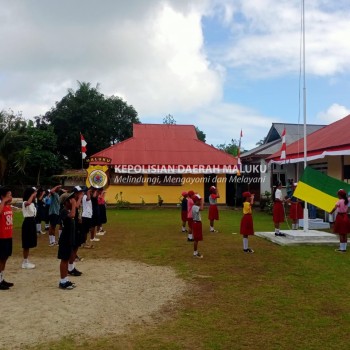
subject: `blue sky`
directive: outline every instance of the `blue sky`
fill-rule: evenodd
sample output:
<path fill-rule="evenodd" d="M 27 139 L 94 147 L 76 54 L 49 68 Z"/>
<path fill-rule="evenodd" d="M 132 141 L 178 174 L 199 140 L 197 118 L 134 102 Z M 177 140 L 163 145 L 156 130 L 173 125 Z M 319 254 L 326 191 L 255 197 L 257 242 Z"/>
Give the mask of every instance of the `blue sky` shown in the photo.
<path fill-rule="evenodd" d="M 91 0 L 62 1 L 28 0 L 0 1 L 0 46 L 5 49 L 0 56 L 0 110 L 22 111 L 24 117 L 29 118 L 43 114 L 65 95 L 68 89 L 77 87 L 77 80 L 100 85 L 100 91 L 106 95 L 118 95 L 134 106 L 142 123 L 160 123 L 167 114 L 173 115 L 178 124 L 194 124 L 206 133 L 208 143 L 216 145 L 238 138 L 241 128 L 243 132 L 242 146 L 248 150 L 265 136 L 272 122 L 298 123 L 299 112 L 300 28 L 301 16 L 301 0 L 128 0 L 105 0 L 98 2 Z M 348 0 L 305 0 L 306 44 L 307 116 L 309 123 L 326 124 L 350 114 L 350 78 L 350 4 Z"/>

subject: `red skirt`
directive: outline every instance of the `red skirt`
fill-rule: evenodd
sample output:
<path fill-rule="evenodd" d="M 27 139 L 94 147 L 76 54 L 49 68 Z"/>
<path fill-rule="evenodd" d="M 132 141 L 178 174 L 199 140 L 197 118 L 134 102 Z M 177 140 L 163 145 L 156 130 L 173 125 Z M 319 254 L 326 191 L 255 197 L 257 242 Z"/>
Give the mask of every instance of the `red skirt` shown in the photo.
<path fill-rule="evenodd" d="M 282 202 L 274 202 L 273 209 L 273 222 L 275 223 L 279 223 L 284 222 L 284 210 Z"/>
<path fill-rule="evenodd" d="M 336 217 L 334 227 L 333 232 L 337 234 L 349 234 L 350 228 L 350 224 L 348 216 L 346 213 L 338 213 Z"/>
<path fill-rule="evenodd" d="M 241 220 L 240 227 L 240 234 L 243 235 L 254 235 L 253 221 L 252 216 L 251 214 L 244 214 Z"/>
<path fill-rule="evenodd" d="M 187 218 L 188 224 L 189 229 L 192 229 L 193 225 L 193 218 Z"/>
<path fill-rule="evenodd" d="M 292 202 L 291 204 L 290 211 L 289 215 L 290 219 L 295 220 L 302 219 L 303 217 L 303 209 L 300 203 L 298 202 Z"/>
<path fill-rule="evenodd" d="M 193 235 L 193 239 L 196 241 L 201 241 L 203 240 L 202 227 L 202 222 L 200 221 L 193 221 L 192 231 Z"/>
<path fill-rule="evenodd" d="M 209 206 L 209 210 L 208 219 L 211 220 L 219 220 L 219 215 L 217 205 L 211 205 Z"/>
<path fill-rule="evenodd" d="M 186 222 L 188 220 L 187 215 L 188 215 L 187 210 L 185 211 L 181 211 L 181 218 L 183 222 Z"/>

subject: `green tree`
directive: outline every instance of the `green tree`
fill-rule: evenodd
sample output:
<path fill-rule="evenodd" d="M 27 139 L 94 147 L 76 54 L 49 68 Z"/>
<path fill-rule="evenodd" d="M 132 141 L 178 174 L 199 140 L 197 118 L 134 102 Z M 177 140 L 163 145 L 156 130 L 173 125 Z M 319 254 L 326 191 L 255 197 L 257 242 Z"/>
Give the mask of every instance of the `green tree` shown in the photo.
<path fill-rule="evenodd" d="M 20 113 L 15 114 L 12 110 L 7 111 L 1 111 L 0 114 L 0 182 L 5 184 L 6 180 L 7 174 L 10 168 L 16 163 L 19 168 L 21 163 L 20 157 L 24 158 L 24 152 L 20 153 L 23 139 L 22 135 L 24 134 L 27 126 L 26 122 Z"/>
<path fill-rule="evenodd" d="M 41 118 L 37 118 L 37 125 L 51 125 L 57 137 L 57 148 L 59 159 L 69 167 L 76 168 L 81 168 L 81 154 L 80 133 L 83 135 L 87 143 L 87 152 L 88 156 L 108 147 L 112 144 L 122 141 L 132 136 L 132 123 L 140 123 L 135 109 L 120 98 L 114 96 L 107 98 L 98 91 L 98 85 L 93 88 L 90 83 L 78 82 L 78 88 L 76 91 L 69 89 L 67 95 L 63 97 L 61 101 L 57 102 L 55 106 Z"/>
<path fill-rule="evenodd" d="M 237 156 L 238 154 L 238 144 L 237 140 L 231 139 L 231 142 L 227 144 L 225 143 L 217 145 L 216 148 L 220 149 L 221 150 L 234 156 Z M 241 148 L 240 153 L 244 152 L 243 151 Z"/>
<path fill-rule="evenodd" d="M 195 127 L 197 136 L 199 140 L 205 142 L 206 140 L 206 134 L 197 127 Z"/>
<path fill-rule="evenodd" d="M 164 118 L 163 119 L 163 124 L 174 125 L 176 125 L 176 121 L 172 115 L 170 114 L 169 114 Z"/>

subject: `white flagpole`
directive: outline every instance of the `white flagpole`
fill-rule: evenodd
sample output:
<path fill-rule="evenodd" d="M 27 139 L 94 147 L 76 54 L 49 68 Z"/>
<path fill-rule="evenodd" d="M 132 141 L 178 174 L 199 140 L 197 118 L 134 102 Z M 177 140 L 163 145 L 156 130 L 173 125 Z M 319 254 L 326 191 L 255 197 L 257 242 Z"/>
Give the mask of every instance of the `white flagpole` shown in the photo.
<path fill-rule="evenodd" d="M 307 140 L 306 107 L 306 89 L 305 66 L 305 0 L 302 0 L 302 34 L 303 34 L 302 38 L 303 38 L 302 42 L 303 64 L 303 106 L 304 126 L 304 170 L 307 166 Z M 308 210 L 308 204 L 305 200 L 304 215 L 304 220 L 303 218 L 304 226 L 304 232 L 307 232 L 309 229 L 309 224 L 308 217 L 309 219 Z"/>

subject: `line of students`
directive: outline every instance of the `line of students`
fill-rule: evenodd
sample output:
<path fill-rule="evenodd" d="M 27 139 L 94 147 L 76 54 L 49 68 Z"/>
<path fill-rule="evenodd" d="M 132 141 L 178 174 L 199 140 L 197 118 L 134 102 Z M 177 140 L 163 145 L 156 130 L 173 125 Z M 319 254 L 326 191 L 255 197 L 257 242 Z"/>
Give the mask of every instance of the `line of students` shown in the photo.
<path fill-rule="evenodd" d="M 182 192 L 183 198 L 181 204 L 181 208 L 182 232 L 187 232 L 186 227 L 186 220 L 188 223 L 188 241 L 194 241 L 194 257 L 204 257 L 197 251 L 198 242 L 203 240 L 201 219 L 199 211 L 203 209 L 203 199 L 192 191 L 188 192 Z M 275 228 L 275 236 L 281 237 L 285 237 L 284 233 L 280 232 L 280 224 L 285 221 L 286 215 L 284 205 L 286 203 L 290 205 L 289 216 L 293 223 L 291 228 L 294 230 L 298 229 L 298 221 L 303 218 L 303 212 L 300 201 L 292 195 L 298 183 L 293 183 L 293 191 L 285 198 L 283 198 L 281 189 L 282 183 L 278 182 L 273 197 L 273 220 Z M 337 214 L 333 232 L 339 235 L 340 245 L 336 251 L 343 253 L 347 251 L 347 235 L 350 234 L 350 220 L 348 214 L 350 202 L 345 191 L 341 188 L 337 193 L 339 199 L 331 212 L 331 214 L 337 210 Z M 254 230 L 252 214 L 252 209 L 254 202 L 254 195 L 247 191 L 242 194 L 243 200 L 243 214 L 240 225 L 240 233 L 243 237 L 243 251 L 246 253 L 254 253 L 253 249 L 249 248 L 248 240 L 249 236 L 254 235 Z M 214 185 L 211 189 L 209 200 L 210 205 L 208 217 L 210 221 L 210 232 L 219 232 L 213 229 L 214 225 L 214 218 L 218 220 L 218 212 L 217 205 L 210 200 L 210 198 L 220 198 Z M 215 210 L 211 207 L 215 205 Z"/>
<path fill-rule="evenodd" d="M 75 276 L 81 276 L 82 272 L 78 271 L 75 266 L 75 261 L 79 259 L 77 253 L 80 246 L 92 248 L 92 244 L 87 244 L 87 236 L 90 231 L 90 242 L 95 242 L 100 240 L 95 235 L 101 236 L 105 234 L 102 225 L 107 222 L 106 209 L 106 203 L 104 199 L 105 190 L 100 189 L 88 188 L 76 186 L 71 193 L 61 189 L 61 186 L 57 186 L 50 190 L 51 204 L 52 208 L 49 212 L 49 219 L 50 223 L 49 234 L 49 246 L 56 246 L 56 226 L 59 226 L 58 253 L 57 257 L 61 259 L 59 288 L 64 289 L 73 289 L 76 285 L 68 280 L 68 275 Z M 6 290 L 13 286 L 13 283 L 7 282 L 4 278 L 4 271 L 8 257 L 12 255 L 13 216 L 11 204 L 12 200 L 12 191 L 7 187 L 0 187 L 0 290 Z M 29 249 L 33 248 L 37 246 L 37 224 L 36 215 L 38 210 L 35 204 L 35 200 L 38 190 L 34 187 L 28 187 L 24 192 L 23 198 L 22 211 L 24 218 L 22 225 L 22 242 L 23 256 L 22 269 L 32 269 L 36 267 L 33 263 L 29 262 Z"/>

